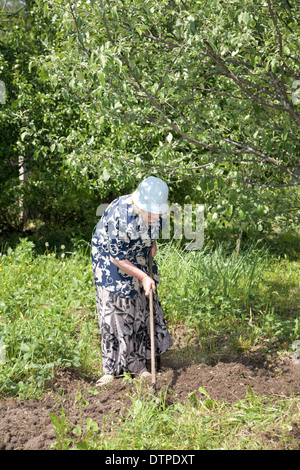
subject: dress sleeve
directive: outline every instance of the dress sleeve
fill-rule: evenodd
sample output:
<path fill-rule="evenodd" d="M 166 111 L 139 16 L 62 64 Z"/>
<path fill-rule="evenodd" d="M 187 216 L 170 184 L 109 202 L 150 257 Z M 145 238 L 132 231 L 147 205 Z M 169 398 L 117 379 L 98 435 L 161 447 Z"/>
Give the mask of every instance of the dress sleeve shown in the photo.
<path fill-rule="evenodd" d="M 115 259 L 120 260 L 126 259 L 129 246 L 130 242 L 130 238 L 126 230 L 126 225 L 122 224 L 119 217 L 115 219 L 110 219 L 108 222 L 109 246 L 109 252 L 111 257 Z"/>

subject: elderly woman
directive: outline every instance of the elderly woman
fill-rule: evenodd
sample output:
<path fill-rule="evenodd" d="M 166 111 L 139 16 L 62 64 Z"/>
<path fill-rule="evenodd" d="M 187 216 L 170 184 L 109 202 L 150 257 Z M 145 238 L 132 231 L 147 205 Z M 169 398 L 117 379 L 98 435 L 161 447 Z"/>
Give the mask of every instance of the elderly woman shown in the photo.
<path fill-rule="evenodd" d="M 155 356 L 160 356 L 173 344 L 166 325 L 156 288 L 159 281 L 159 275 L 156 263 L 153 259 L 153 277 L 149 276 L 148 256 L 151 249 L 153 258 L 156 251 L 156 241 L 162 227 L 163 219 L 162 215 L 168 211 L 168 187 L 161 179 L 151 176 L 140 183 L 137 189 L 133 194 L 123 196 L 115 200 L 109 205 L 98 224 L 92 239 L 92 262 L 96 295 L 96 304 L 101 334 L 102 348 L 103 375 L 95 385 L 100 386 L 107 384 L 113 380 L 114 376 L 120 375 L 124 372 L 140 374 L 142 377 L 152 375 L 147 371 L 146 362 L 151 356 L 149 324 L 149 294 L 152 287 L 153 293 L 153 303 L 155 319 Z"/>

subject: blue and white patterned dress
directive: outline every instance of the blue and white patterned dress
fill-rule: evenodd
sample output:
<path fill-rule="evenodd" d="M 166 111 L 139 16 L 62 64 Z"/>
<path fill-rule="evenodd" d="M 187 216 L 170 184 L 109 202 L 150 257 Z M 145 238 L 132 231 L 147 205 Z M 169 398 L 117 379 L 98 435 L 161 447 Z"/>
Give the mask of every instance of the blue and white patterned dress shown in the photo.
<path fill-rule="evenodd" d="M 99 323 L 101 332 L 103 372 L 107 374 L 114 374 L 118 375 L 124 372 L 139 373 L 151 356 L 149 325 L 149 301 L 139 280 L 125 273 L 110 261 L 110 257 L 119 260 L 126 259 L 145 273 L 149 274 L 148 259 L 149 252 L 154 242 L 158 238 L 163 222 L 162 217 L 147 227 L 144 223 L 140 215 L 136 213 L 131 202 L 131 195 L 126 195 L 115 200 L 108 206 L 96 228 L 92 240 L 92 263 L 96 296 L 96 301 Z M 156 355 L 160 356 L 173 344 L 165 322 L 160 302 L 156 292 L 153 298 L 155 322 Z M 153 259 L 153 278 L 157 285 L 159 281 L 159 272 Z"/>
<path fill-rule="evenodd" d="M 135 297 L 140 289 L 141 285 L 139 280 L 123 272 L 114 264 L 110 260 L 110 256 L 117 260 L 127 259 L 135 266 L 148 274 L 148 254 L 154 242 L 159 236 L 163 221 L 162 217 L 155 222 L 146 227 L 140 215 L 135 212 L 131 200 L 131 195 L 119 197 L 109 205 L 98 224 L 92 239 L 92 264 L 95 281 L 96 284 L 105 288 L 110 292 L 123 297 Z M 159 276 L 156 263 L 153 259 L 153 277 L 157 284 L 159 281 Z"/>

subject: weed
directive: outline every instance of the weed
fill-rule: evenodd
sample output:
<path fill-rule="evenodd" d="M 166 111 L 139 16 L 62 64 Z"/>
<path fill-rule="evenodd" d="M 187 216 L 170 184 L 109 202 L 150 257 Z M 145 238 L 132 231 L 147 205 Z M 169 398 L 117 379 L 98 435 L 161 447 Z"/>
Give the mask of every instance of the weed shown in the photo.
<path fill-rule="evenodd" d="M 160 247 L 156 256 L 161 275 L 159 294 L 167 320 L 173 326 L 180 322 L 186 325 L 185 356 L 180 353 L 182 363 L 194 361 L 211 362 L 229 354 L 246 354 L 254 347 L 275 342 L 285 350 L 300 337 L 298 310 L 299 303 L 298 262 L 277 258 L 255 245 L 248 247 L 238 257 L 221 244 L 215 251 L 205 247 L 202 252 L 183 252 L 171 243 Z M 51 381 L 57 368 L 77 367 L 83 374 L 101 370 L 100 347 L 100 334 L 96 315 L 93 282 L 89 251 L 80 247 L 76 253 L 63 251 L 64 256 L 58 256 L 47 247 L 44 253 L 34 254 L 34 244 L 23 238 L 14 250 L 7 246 L 0 259 L 0 345 L 1 349 L 0 372 L 0 395 L 27 398 L 39 397 Z M 292 435 L 294 423 L 299 422 L 299 402 L 294 397 L 273 399 L 255 396 L 250 388 L 246 398 L 233 405 L 213 400 L 202 387 L 191 393 L 185 405 L 178 403 L 168 406 L 165 392 L 160 393 L 160 406 L 139 381 L 135 381 L 136 387 L 131 399 L 132 405 L 126 414 L 105 433 L 92 419 L 80 417 L 79 423 L 72 424 L 64 411 L 50 415 L 56 435 L 55 449 L 260 449 L 262 440 L 267 433 L 270 442 L 279 440 L 287 448 L 296 447 Z M 79 389 L 76 395 L 76 403 L 81 409 L 88 403 Z M 90 389 L 89 393 L 98 394 L 98 390 Z M 195 334 L 199 341 L 194 345 Z"/>

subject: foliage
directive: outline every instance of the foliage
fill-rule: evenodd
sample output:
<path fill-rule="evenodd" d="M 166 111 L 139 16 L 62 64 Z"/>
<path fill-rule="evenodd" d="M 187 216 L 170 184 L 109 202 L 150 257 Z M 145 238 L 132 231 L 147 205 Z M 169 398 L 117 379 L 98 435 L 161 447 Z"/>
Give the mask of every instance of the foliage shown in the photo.
<path fill-rule="evenodd" d="M 125 415 L 120 414 L 119 420 L 113 420 L 110 432 L 100 429 L 96 423 L 88 418 L 85 425 L 81 424 L 76 426 L 69 421 L 64 411 L 60 410 L 60 419 L 56 414 L 50 413 L 57 439 L 53 447 L 62 450 L 76 449 L 93 450 L 147 450 L 151 451 L 166 450 L 264 450 L 273 445 L 272 440 L 276 441 L 279 448 L 292 449 L 297 449 L 297 439 L 290 433 L 294 428 L 299 416 L 299 404 L 296 398 L 279 398 L 274 402 L 263 397 L 255 396 L 250 388 L 246 398 L 235 403 L 220 402 L 212 399 L 203 387 L 190 394 L 186 404 L 176 403 L 167 407 L 163 396 L 160 396 L 161 405 L 157 407 L 157 400 L 147 394 L 138 384 L 136 392 L 131 396 L 132 404 L 128 411 Z M 265 435 L 269 436 L 267 445 L 262 442 Z M 176 463 L 179 463 L 177 454 Z"/>
<path fill-rule="evenodd" d="M 158 263 L 162 274 L 162 282 L 160 288 L 160 293 L 164 310 L 171 323 L 182 321 L 196 328 L 203 338 L 210 332 L 218 333 L 222 324 L 222 331 L 232 335 L 237 334 L 241 328 L 248 331 L 249 337 L 256 341 L 258 328 L 264 331 L 267 336 L 285 341 L 295 339 L 300 332 L 297 318 L 299 298 L 298 271 L 298 263 L 288 262 L 289 268 L 281 269 L 286 261 L 277 259 L 269 254 L 265 244 L 257 245 L 248 245 L 238 257 L 235 251 L 229 253 L 224 244 L 211 251 L 209 247 L 197 252 L 183 252 L 177 249 L 175 244 L 169 244 L 159 250 L 157 254 Z M 282 271 L 286 272 L 284 278 L 280 278 Z M 287 284 L 289 288 L 287 295 Z"/>
<path fill-rule="evenodd" d="M 23 238 L 15 248 L 6 247 L 0 258 L 0 397 L 13 396 L 25 399 L 39 397 L 49 387 L 57 369 L 72 367 L 83 373 L 98 376 L 101 368 L 99 327 L 96 320 L 95 303 L 89 251 L 78 245 L 77 252 L 69 252 L 63 244 L 52 251 L 47 242 L 43 253 L 36 254 L 33 242 Z M 266 354 L 271 354 L 272 347 L 278 352 L 285 353 L 295 338 L 299 338 L 299 323 L 295 314 L 299 304 L 298 263 L 284 258 L 278 259 L 256 246 L 241 251 L 240 258 L 222 245 L 216 250 L 207 248 L 203 253 L 185 252 L 171 244 L 160 246 L 157 255 L 161 273 L 160 296 L 167 319 L 171 326 L 179 321 L 197 329 L 201 347 L 201 355 L 206 357 L 205 361 L 221 358 L 228 354 L 246 354 L 254 347 L 266 348 Z M 291 449 L 298 445 L 291 432 L 299 418 L 299 400 L 295 397 L 270 399 L 254 395 L 250 388 L 246 398 L 235 403 L 220 402 L 211 398 L 203 387 L 191 393 L 185 405 L 177 403 L 167 406 L 165 394 L 161 391 L 159 396 L 160 404 L 141 387 L 137 386 L 130 408 L 116 416 L 106 415 L 101 429 L 91 418 L 81 418 L 75 423 L 70 420 L 67 411 L 62 408 L 50 414 L 56 436 L 55 449 L 113 450 L 120 449 L 152 450 L 175 449 L 263 449 L 262 439 L 268 433 L 268 444 Z M 214 337 L 230 336 L 227 351 L 212 351 Z M 75 400 L 80 408 L 89 405 L 89 394 L 99 394 L 100 390 L 90 389 L 84 395 L 77 391 Z M 104 426 L 111 419 L 108 431 Z M 203 295 L 206 288 L 206 304 Z"/>
<path fill-rule="evenodd" d="M 18 211 L 17 190 L 23 194 L 32 215 L 61 225 L 70 219 L 79 224 L 90 223 L 98 203 L 132 190 L 140 179 L 149 173 L 160 176 L 170 184 L 170 200 L 179 203 L 205 203 L 207 229 L 214 233 L 223 229 L 250 236 L 270 232 L 275 228 L 293 228 L 297 222 L 299 193 L 296 185 L 300 181 L 296 171 L 299 164 L 299 106 L 295 86 L 299 73 L 297 53 L 299 42 L 299 10 L 289 2 L 268 0 L 262 8 L 258 0 L 226 2 L 215 0 L 209 3 L 202 1 L 123 1 L 97 2 L 90 0 L 64 2 L 60 0 L 46 1 L 28 1 L 21 14 L 4 23 L 8 30 L 15 20 L 19 22 L 1 41 L 1 70 L 8 89 L 8 103 L 0 108 L 0 120 L 10 138 L 9 149 L 4 142 L 0 147 L 6 190 L 2 206 Z M 16 166 L 19 154 L 24 156 L 30 177 L 20 189 L 15 166 L 10 179 L 7 152 Z M 14 225 L 4 210 L 2 226 Z"/>
<path fill-rule="evenodd" d="M 75 366 L 84 368 L 90 350 L 89 345 L 95 330 L 99 333 L 89 318 L 89 312 L 93 311 L 92 275 L 89 259 L 77 253 L 67 253 L 64 249 L 60 250 L 59 259 L 47 249 L 44 254 L 34 258 L 33 243 L 23 239 L 14 251 L 10 248 L 0 258 L 1 291 L 0 312 L 0 343 L 6 345 L 6 360 L 0 370 L 0 394 L 7 392 L 13 395 L 25 396 L 39 392 L 53 376 L 55 368 Z M 81 303 L 83 297 L 86 301 L 84 310 Z M 90 298 L 90 309 L 87 305 Z"/>
<path fill-rule="evenodd" d="M 35 254 L 33 242 L 23 238 L 15 249 L 8 247 L 0 258 L 0 346 L 5 348 L 5 361 L 0 363 L 0 396 L 7 395 L 26 397 L 39 396 L 52 378 L 57 368 L 75 367 L 83 371 L 97 371 L 101 368 L 100 333 L 96 317 L 94 291 L 89 251 L 79 245 L 76 252 L 68 252 L 64 246 L 57 246 L 55 250 L 50 252 L 47 241 L 44 253 Z M 275 346 L 286 350 L 293 341 L 299 338 L 299 322 L 297 318 L 299 291 L 297 275 L 299 263 L 271 258 L 263 248 L 253 247 L 243 251 L 239 258 L 221 246 L 216 251 L 208 248 L 202 253 L 187 252 L 176 250 L 172 243 L 161 247 L 156 254 L 162 277 L 159 292 L 161 301 L 167 321 L 172 325 L 182 321 L 197 333 L 203 347 L 203 355 L 210 357 L 213 338 L 217 335 L 229 335 L 232 353 L 239 354 L 267 341 Z"/>

